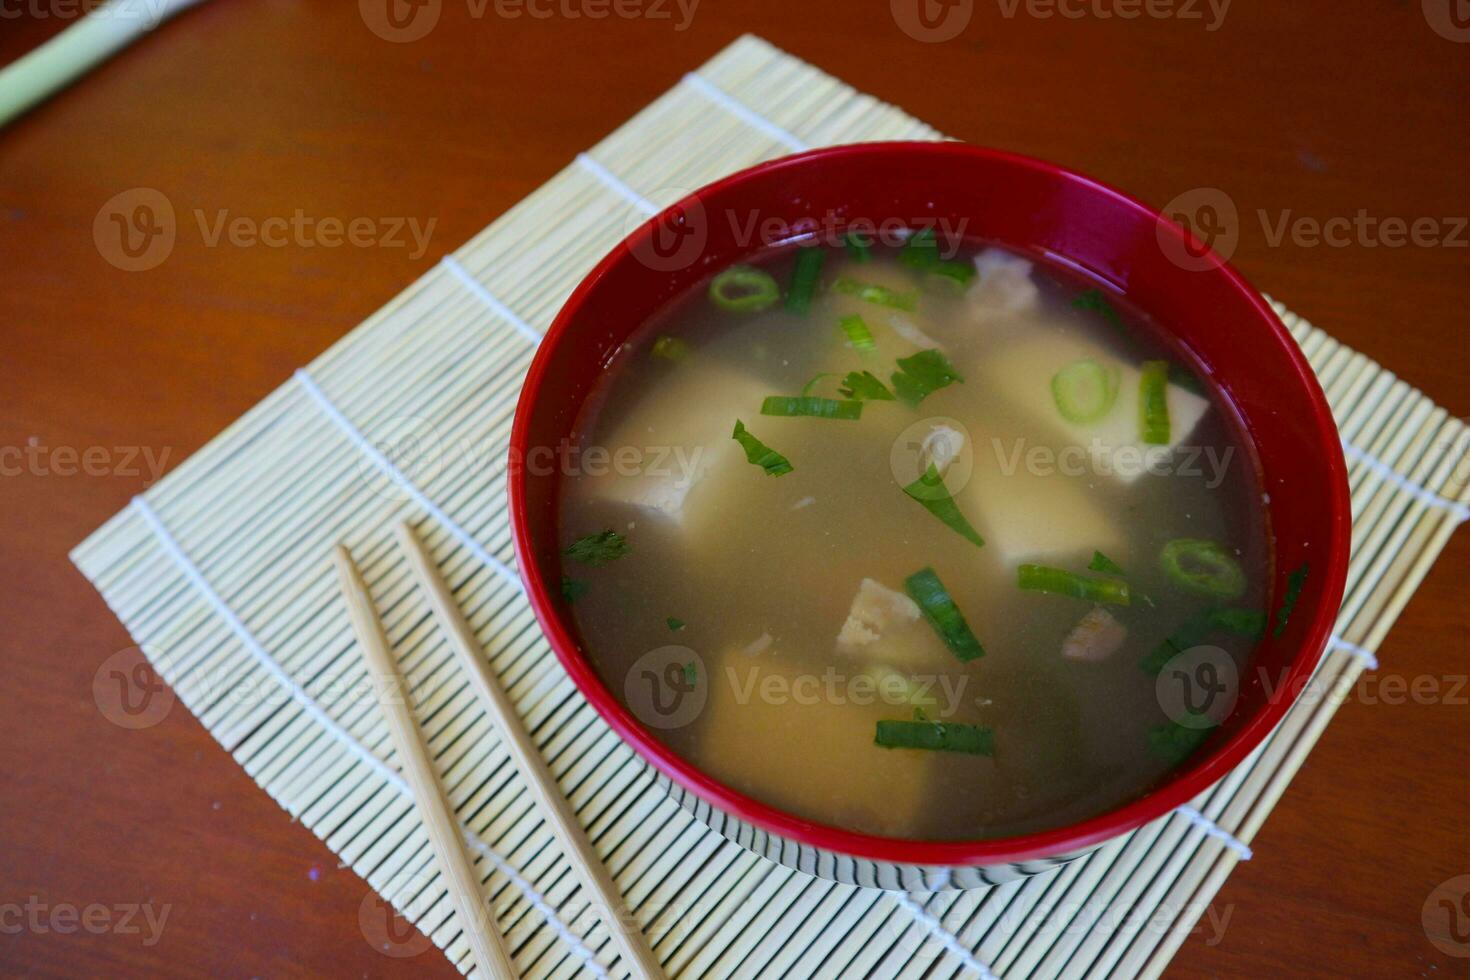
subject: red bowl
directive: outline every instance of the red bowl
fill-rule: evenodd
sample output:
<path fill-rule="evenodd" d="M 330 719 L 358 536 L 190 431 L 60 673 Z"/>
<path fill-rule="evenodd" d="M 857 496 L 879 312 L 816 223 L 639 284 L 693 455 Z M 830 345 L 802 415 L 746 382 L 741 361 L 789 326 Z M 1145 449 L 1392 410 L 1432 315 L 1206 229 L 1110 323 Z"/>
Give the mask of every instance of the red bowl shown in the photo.
<path fill-rule="evenodd" d="M 1351 526 L 1346 470 L 1335 424 L 1315 376 L 1294 341 L 1266 302 L 1236 271 L 1181 228 L 1143 203 L 1090 178 L 1045 162 L 962 143 L 866 143 L 821 149 L 762 164 L 712 183 L 641 226 L 607 255 L 571 295 L 540 345 L 518 403 L 511 440 L 510 499 L 519 569 L 535 614 L 571 679 L 611 727 L 656 769 L 673 795 L 726 835 L 801 870 L 856 883 L 912 887 L 925 866 L 958 869 L 943 879 L 971 885 L 1040 870 L 1159 817 L 1202 793 L 1236 766 L 1273 730 L 1304 687 L 1330 635 L 1343 593 Z M 1243 676 L 1235 710 L 1205 746 L 1146 795 L 1090 819 L 1046 832 L 974 841 L 911 841 L 864 835 L 801 818 L 751 798 L 710 777 L 663 745 L 612 693 L 582 652 L 569 610 L 561 595 L 557 512 L 559 474 L 516 465 L 535 446 L 554 446 L 569 435 L 582 405 L 619 346 L 663 305 L 715 269 L 743 260 L 772 243 L 748 232 L 754 227 L 791 234 L 881 215 L 912 225 L 927 220 L 966 221 L 965 234 L 1063 262 L 1129 299 L 1196 356 L 1236 411 L 1257 450 L 1271 529 L 1275 532 L 1271 609 L 1279 606 L 1291 572 L 1307 563 L 1310 570 L 1286 630 L 1263 639 Z"/>

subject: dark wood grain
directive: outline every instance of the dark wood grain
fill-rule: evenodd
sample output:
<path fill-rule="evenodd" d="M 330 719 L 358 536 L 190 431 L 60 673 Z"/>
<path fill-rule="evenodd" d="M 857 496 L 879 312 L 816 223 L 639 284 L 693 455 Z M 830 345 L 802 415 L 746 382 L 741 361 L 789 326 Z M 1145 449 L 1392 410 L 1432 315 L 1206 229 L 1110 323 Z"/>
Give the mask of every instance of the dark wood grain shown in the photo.
<path fill-rule="evenodd" d="M 388 44 L 366 28 L 355 3 L 210 0 L 0 134 L 0 447 L 149 447 L 175 465 L 426 268 L 746 29 L 959 137 L 1069 163 L 1161 205 L 1193 187 L 1222 189 L 1241 214 L 1236 262 L 1255 283 L 1463 415 L 1470 414 L 1464 320 L 1470 305 L 1470 234 L 1434 248 L 1273 242 L 1269 229 L 1282 216 L 1435 218 L 1446 235 L 1470 212 L 1470 46 L 1435 34 L 1416 0 L 1365 4 L 1239 0 L 1213 32 L 1201 20 L 1038 17 L 998 0 L 982 0 L 956 40 L 923 45 L 898 30 L 887 2 L 702 2 L 685 31 L 668 19 L 506 18 L 446 0 L 438 27 L 416 43 Z M 453 975 L 437 952 L 393 960 L 372 949 L 357 925 L 367 887 L 304 828 L 291 823 L 181 707 L 148 730 L 124 731 L 101 716 L 90 691 L 99 664 L 131 641 L 65 554 L 148 482 L 143 474 L 72 476 L 31 472 L 0 478 L 0 637 L 8 702 L 0 717 L 0 903 L 169 907 L 162 936 L 45 932 L 0 918 L 0 972 L 35 975 Z M 1192 936 L 1171 968 L 1174 976 L 1463 976 L 1470 963 L 1435 950 L 1420 927 L 1420 907 L 1438 882 L 1470 871 L 1470 840 L 1464 832 L 1470 712 L 1464 701 L 1393 705 L 1360 695 L 1345 707 L 1214 904 L 1229 927 Z M 150 272 L 120 272 L 101 257 L 90 229 L 104 201 L 135 186 L 161 190 L 184 215 L 406 217 L 436 222 L 429 249 L 209 246 L 185 216 L 173 254 Z M 1463 677 L 1470 541 L 1454 540 L 1382 649 L 1383 675 Z M 0 61 L 30 49 L 68 21 L 31 12 L 0 29 Z"/>

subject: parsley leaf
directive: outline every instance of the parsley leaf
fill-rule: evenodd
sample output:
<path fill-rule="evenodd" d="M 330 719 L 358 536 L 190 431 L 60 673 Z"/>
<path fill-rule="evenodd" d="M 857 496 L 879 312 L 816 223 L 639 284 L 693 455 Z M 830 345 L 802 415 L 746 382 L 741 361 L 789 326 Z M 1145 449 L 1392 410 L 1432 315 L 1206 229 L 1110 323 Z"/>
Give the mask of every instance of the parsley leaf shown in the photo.
<path fill-rule="evenodd" d="M 597 567 L 622 557 L 631 551 L 631 547 L 624 536 L 612 530 L 606 530 L 601 532 L 585 536 L 576 540 L 563 553 L 579 562 L 593 567 Z"/>

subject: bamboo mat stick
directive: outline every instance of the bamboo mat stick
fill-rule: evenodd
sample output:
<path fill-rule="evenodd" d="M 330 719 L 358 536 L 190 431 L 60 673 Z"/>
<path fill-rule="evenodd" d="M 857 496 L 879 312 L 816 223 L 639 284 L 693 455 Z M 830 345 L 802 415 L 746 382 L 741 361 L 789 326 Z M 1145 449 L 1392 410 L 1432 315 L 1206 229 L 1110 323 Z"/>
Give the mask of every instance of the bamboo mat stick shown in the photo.
<path fill-rule="evenodd" d="M 474 635 L 433 560 L 410 524 L 406 521 L 396 525 L 396 536 L 417 581 L 422 589 L 463 670 L 470 678 L 478 697 L 544 817 L 584 886 L 600 899 L 605 911 L 603 918 L 621 956 L 636 976 L 648 980 L 661 980 L 665 973 L 631 914 L 627 913 L 619 889 L 595 850 L 546 763 L 520 723 L 518 713 L 490 669 Z"/>
<path fill-rule="evenodd" d="M 446 878 L 460 924 L 481 972 L 498 980 L 515 980 L 516 974 L 483 895 L 482 883 L 465 848 L 461 831 L 442 792 L 429 753 L 407 701 L 407 687 L 390 650 L 389 644 L 363 579 L 346 547 L 338 545 L 333 554 L 341 591 L 349 610 L 350 617 L 376 691 L 383 692 L 382 709 L 439 865 Z"/>

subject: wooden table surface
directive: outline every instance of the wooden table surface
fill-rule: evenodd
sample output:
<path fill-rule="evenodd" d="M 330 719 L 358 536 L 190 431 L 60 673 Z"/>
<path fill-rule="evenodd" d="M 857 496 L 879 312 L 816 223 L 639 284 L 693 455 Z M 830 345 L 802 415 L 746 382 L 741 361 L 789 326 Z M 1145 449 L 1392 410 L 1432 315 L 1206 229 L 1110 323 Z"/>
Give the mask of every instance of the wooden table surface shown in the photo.
<path fill-rule="evenodd" d="M 1470 48 L 1442 0 L 1346 5 L 1325 0 L 1209 5 L 1191 0 L 1145 8 L 1122 0 L 958 0 L 965 25 L 950 41 L 919 42 L 899 26 L 920 24 L 909 1 L 704 3 L 622 0 L 638 17 L 569 16 L 614 9 L 591 0 L 425 2 L 441 19 L 418 41 L 385 41 L 384 0 L 350 3 L 214 0 L 182 16 L 0 134 L 0 467 L 0 636 L 9 705 L 0 715 L 0 973 L 43 975 L 454 975 L 439 953 L 389 959 L 365 940 L 359 917 L 368 889 L 304 828 L 293 824 L 180 706 L 153 727 L 128 731 L 105 718 L 92 695 L 93 674 L 131 641 L 66 552 L 150 482 L 150 463 L 173 467 L 415 277 L 740 33 L 749 30 L 958 137 L 1068 163 L 1161 205 L 1194 188 L 1223 191 L 1238 212 L 1236 263 L 1259 286 L 1462 415 L 1469 414 L 1470 231 Z M 1443 696 L 1399 703 L 1368 686 L 1347 703 L 1214 905 L 1224 936 L 1207 927 L 1187 941 L 1172 976 L 1466 976 L 1470 959 L 1452 958 L 1425 938 L 1420 910 L 1437 884 L 1470 871 L 1465 750 L 1470 731 L 1465 652 L 1470 534 L 1454 539 L 1382 648 L 1382 678 L 1439 678 Z M 139 187 L 163 193 L 179 215 L 174 249 L 156 268 L 125 272 L 94 236 L 94 220 L 114 196 Z M 293 218 L 434 221 L 428 247 L 327 243 L 306 231 L 252 244 L 211 234 L 221 218 Z M 70 0 L 12 0 L 1 6 L 0 63 L 19 55 L 72 22 Z M 1388 219 L 1421 220 L 1419 242 L 1400 243 Z"/>

